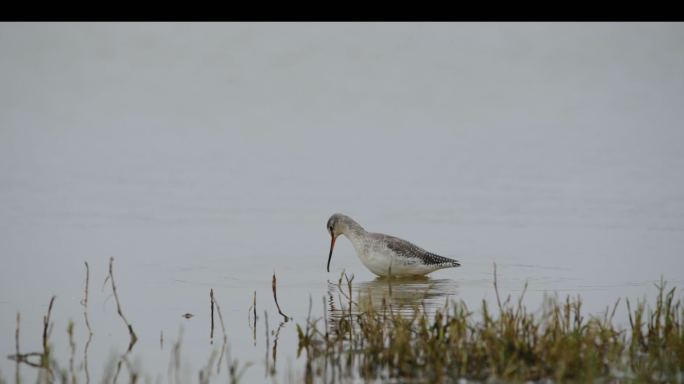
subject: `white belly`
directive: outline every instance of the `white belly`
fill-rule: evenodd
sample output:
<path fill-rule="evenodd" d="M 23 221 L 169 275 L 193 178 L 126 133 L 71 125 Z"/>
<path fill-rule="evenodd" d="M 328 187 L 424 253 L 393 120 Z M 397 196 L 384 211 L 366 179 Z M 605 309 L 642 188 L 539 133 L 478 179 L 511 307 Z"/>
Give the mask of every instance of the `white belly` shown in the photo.
<path fill-rule="evenodd" d="M 379 276 L 405 276 L 424 275 L 440 268 L 433 265 L 424 265 L 419 258 L 409 258 L 398 256 L 382 244 L 357 242 L 352 241 L 357 254 L 363 264 L 373 273 Z"/>

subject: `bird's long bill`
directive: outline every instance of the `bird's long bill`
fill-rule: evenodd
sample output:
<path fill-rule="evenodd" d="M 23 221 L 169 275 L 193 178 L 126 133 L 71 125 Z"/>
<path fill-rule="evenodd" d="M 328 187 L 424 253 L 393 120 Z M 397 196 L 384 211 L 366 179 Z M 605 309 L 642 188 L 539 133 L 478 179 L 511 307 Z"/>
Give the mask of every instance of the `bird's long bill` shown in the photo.
<path fill-rule="evenodd" d="M 336 238 L 333 236 L 331 236 L 331 243 L 330 247 L 329 256 L 327 264 L 327 272 L 329 272 L 329 268 L 331 259 Z"/>

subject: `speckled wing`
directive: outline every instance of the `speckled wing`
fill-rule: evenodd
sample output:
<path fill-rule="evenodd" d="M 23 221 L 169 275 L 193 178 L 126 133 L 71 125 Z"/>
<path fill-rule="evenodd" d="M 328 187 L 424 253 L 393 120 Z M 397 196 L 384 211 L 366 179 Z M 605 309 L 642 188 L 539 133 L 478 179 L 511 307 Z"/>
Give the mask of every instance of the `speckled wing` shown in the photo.
<path fill-rule="evenodd" d="M 390 250 L 401 256 L 408 258 L 419 258 L 424 265 L 440 265 L 457 267 L 461 265 L 458 261 L 431 253 L 405 240 L 392 236 L 386 235 L 382 235 L 382 240 Z"/>

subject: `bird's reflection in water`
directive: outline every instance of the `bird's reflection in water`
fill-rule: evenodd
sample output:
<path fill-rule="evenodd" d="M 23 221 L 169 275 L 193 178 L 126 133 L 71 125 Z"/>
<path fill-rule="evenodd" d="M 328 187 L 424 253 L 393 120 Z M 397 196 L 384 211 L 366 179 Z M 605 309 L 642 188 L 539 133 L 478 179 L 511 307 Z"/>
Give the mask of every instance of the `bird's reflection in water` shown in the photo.
<path fill-rule="evenodd" d="M 411 316 L 418 311 L 430 316 L 438 309 L 443 308 L 448 300 L 455 299 L 458 293 L 458 283 L 450 279 L 433 279 L 426 277 L 398 278 L 378 278 L 369 281 L 357 282 L 344 276 L 338 281 L 328 281 L 328 317 L 334 321 L 340 318 L 361 313 L 371 308 L 377 312 L 389 311 L 393 313 Z M 351 300 L 348 292 L 351 284 Z"/>

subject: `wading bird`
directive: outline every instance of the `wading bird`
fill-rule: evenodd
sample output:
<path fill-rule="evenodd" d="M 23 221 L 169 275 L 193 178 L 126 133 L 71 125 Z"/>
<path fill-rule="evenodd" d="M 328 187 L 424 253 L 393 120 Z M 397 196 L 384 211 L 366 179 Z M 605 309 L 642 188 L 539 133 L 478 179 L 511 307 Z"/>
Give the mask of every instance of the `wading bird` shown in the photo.
<path fill-rule="evenodd" d="M 440 269 L 461 266 L 458 261 L 431 253 L 403 239 L 379 233 L 370 233 L 355 221 L 346 215 L 336 213 L 331 216 L 327 223 L 327 229 L 331 236 L 331 242 L 327 268 L 329 273 L 330 263 L 336 239 L 339 235 L 344 235 L 349 239 L 362 263 L 372 272 L 379 276 L 421 276 Z"/>

